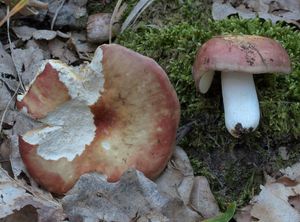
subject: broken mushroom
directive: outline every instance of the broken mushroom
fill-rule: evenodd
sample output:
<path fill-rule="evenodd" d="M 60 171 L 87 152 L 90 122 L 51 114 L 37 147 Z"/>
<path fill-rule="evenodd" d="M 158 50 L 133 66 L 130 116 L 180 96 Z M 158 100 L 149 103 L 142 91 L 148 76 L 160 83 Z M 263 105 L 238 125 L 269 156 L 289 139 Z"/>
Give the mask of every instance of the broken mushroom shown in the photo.
<path fill-rule="evenodd" d="M 197 89 L 202 93 L 206 93 L 210 87 L 215 71 L 221 71 L 222 91 L 225 116 L 225 123 L 228 130 L 234 137 L 238 137 L 245 133 L 253 131 L 258 127 L 260 117 L 259 104 L 256 92 L 253 78 L 253 74 L 266 73 L 272 73 L 277 72 L 286 74 L 291 72 L 291 65 L 288 54 L 282 46 L 276 41 L 265 37 L 245 35 L 246 36 L 221 36 L 215 37 L 206 42 L 198 51 L 196 57 L 193 68 L 193 77 L 196 83 Z"/>
<path fill-rule="evenodd" d="M 180 110 L 179 104 L 176 94 L 165 73 L 155 61 L 119 45 L 111 44 L 98 47 L 91 63 L 78 67 L 70 67 L 58 60 L 47 60 L 25 94 L 18 97 L 17 107 L 44 124 L 42 128 L 32 130 L 19 137 L 21 156 L 31 176 L 41 185 L 51 192 L 62 194 L 68 191 L 72 187 L 82 174 L 89 172 L 98 172 L 107 178 L 108 182 L 116 182 L 127 168 L 135 168 L 144 173 L 148 178 L 153 179 L 159 175 L 165 167 L 172 153 L 175 144 L 176 130 L 179 122 Z"/>

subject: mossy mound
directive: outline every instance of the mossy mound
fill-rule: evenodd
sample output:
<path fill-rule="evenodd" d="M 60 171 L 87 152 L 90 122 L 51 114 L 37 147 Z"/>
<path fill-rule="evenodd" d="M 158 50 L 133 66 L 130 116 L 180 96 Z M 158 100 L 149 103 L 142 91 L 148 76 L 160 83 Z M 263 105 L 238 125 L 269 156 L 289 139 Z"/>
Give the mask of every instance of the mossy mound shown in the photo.
<path fill-rule="evenodd" d="M 177 24 L 172 23 L 161 29 L 141 25 L 134 30 L 128 30 L 117 39 L 118 43 L 155 59 L 166 71 L 177 92 L 181 105 L 182 112 L 181 127 L 187 134 L 179 143 L 189 154 L 196 174 L 203 174 L 208 177 L 217 196 L 226 200 L 238 200 L 239 204 L 245 203 L 258 190 L 258 184 L 263 183 L 262 170 L 273 173 L 281 167 L 292 164 L 299 159 L 300 153 L 300 33 L 294 28 L 282 23 L 273 25 L 268 21 L 263 21 L 259 19 L 243 20 L 235 18 L 222 21 L 194 22 L 190 21 Z M 203 95 L 196 92 L 194 82 L 191 75 L 191 69 L 197 49 L 211 37 L 226 34 L 245 34 L 266 36 L 278 40 L 289 53 L 292 63 L 293 71 L 290 75 L 266 74 L 254 76 L 260 102 L 261 114 L 260 125 L 256 131 L 240 139 L 233 138 L 225 129 L 220 80 L 218 75 L 208 93 Z M 278 147 L 286 147 L 290 158 L 284 162 L 278 151 Z"/>

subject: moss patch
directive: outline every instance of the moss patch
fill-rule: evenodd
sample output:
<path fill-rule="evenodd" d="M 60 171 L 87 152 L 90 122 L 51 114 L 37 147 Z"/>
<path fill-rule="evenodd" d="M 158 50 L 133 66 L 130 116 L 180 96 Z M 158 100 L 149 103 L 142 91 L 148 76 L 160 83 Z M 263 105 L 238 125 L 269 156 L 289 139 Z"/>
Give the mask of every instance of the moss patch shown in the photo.
<path fill-rule="evenodd" d="M 205 175 L 209 180 L 213 190 L 221 204 L 237 199 L 238 205 L 244 205 L 259 189 L 259 184 L 263 184 L 263 171 L 274 175 L 280 168 L 290 165 L 299 160 L 300 152 L 300 33 L 294 28 L 282 23 L 273 25 L 268 21 L 263 21 L 259 19 L 245 20 L 234 18 L 222 21 L 210 21 L 209 16 L 209 1 L 187 1 L 183 5 L 177 1 L 166 1 L 165 12 L 165 20 L 159 17 L 158 21 L 153 16 L 147 16 L 133 29 L 127 31 L 117 39 L 118 43 L 155 59 L 166 71 L 178 95 L 181 105 L 182 112 L 181 121 L 181 128 L 189 132 L 179 143 L 187 152 L 190 157 L 195 173 L 199 175 Z M 261 114 L 261 120 L 258 129 L 253 133 L 239 139 L 235 139 L 227 132 L 225 127 L 219 74 L 216 76 L 211 88 L 207 94 L 203 95 L 196 92 L 191 73 L 191 69 L 197 49 L 205 42 L 213 36 L 226 34 L 246 34 L 266 36 L 278 40 L 287 50 L 292 62 L 293 72 L 289 75 L 280 75 L 266 74 L 254 76 L 260 102 Z M 278 147 L 286 147 L 289 154 L 289 160 L 283 160 L 278 152 Z M 155 12 L 155 5 L 163 3 L 156 3 L 150 10 L 150 15 Z M 152 21 L 156 25 L 149 25 Z"/>

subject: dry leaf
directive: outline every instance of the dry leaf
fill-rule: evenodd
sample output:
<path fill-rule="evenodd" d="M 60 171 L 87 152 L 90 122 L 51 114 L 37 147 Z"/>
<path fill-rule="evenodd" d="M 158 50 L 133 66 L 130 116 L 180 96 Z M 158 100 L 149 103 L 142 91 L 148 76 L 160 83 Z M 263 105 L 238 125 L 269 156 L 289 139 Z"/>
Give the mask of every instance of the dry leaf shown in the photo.
<path fill-rule="evenodd" d="M 164 192 L 175 198 L 181 198 L 186 205 L 189 201 L 191 192 L 193 187 L 194 179 L 193 170 L 187 155 L 181 147 L 176 147 L 171 160 L 169 162 L 167 167 L 160 177 L 154 182 L 157 184 L 159 192 Z"/>
<path fill-rule="evenodd" d="M 38 68 L 40 67 L 42 60 L 44 60 L 45 59 L 42 50 L 36 48 L 30 47 L 31 48 L 23 49 L 15 49 L 12 51 L 12 55 L 14 59 L 16 69 L 17 69 L 21 76 L 22 80 L 25 85 L 29 85 L 29 84 L 33 79 L 36 76 Z"/>
<path fill-rule="evenodd" d="M 47 199 L 42 196 L 32 195 L 32 193 L 23 186 L 18 181 L 13 179 L 9 177 L 5 171 L 1 167 L 0 170 L 0 219 L 7 219 L 6 217 L 15 213 L 15 211 L 19 211 L 23 209 L 27 206 L 33 206 L 38 214 L 38 221 L 62 221 L 65 217 L 63 213 L 61 205 L 53 199 Z M 24 212 L 28 214 L 28 211 Z"/>
<path fill-rule="evenodd" d="M 57 32 L 56 31 L 46 30 L 37 30 L 33 32 L 33 38 L 36 40 L 51 40 L 55 38 L 57 36 Z"/>
<path fill-rule="evenodd" d="M 97 44 L 93 44 L 87 41 L 86 34 L 87 33 L 79 32 L 81 33 L 75 32 L 73 32 L 70 39 L 69 39 L 67 43 L 69 48 L 71 48 L 75 50 L 80 58 L 83 59 L 89 59 L 89 55 L 94 53 L 94 52 L 98 46 Z"/>
<path fill-rule="evenodd" d="M 280 172 L 284 174 L 286 176 L 293 180 L 296 180 L 300 178 L 300 162 L 299 162 L 295 164 L 290 167 L 284 168 L 286 169 L 281 169 Z"/>
<path fill-rule="evenodd" d="M 259 195 L 254 199 L 255 203 L 251 211 L 251 215 L 256 218 L 262 221 L 271 222 L 293 222 L 300 221 L 300 213 L 289 204 L 288 199 L 289 195 L 290 196 L 294 194 L 282 184 L 276 183 L 265 187 L 261 185 L 261 191 Z"/>
<path fill-rule="evenodd" d="M 278 21 L 285 21 L 289 23 L 292 23 L 300 27 L 300 22 L 299 24 L 300 16 L 300 0 L 261 0 L 257 1 L 249 0 L 231 0 L 227 1 L 219 0 L 214 0 L 212 7 L 212 15 L 215 20 L 219 20 L 224 19 L 228 16 L 234 14 L 239 14 L 239 16 L 246 19 L 253 18 L 257 17 L 265 19 L 270 19 L 274 24 Z"/>
<path fill-rule="evenodd" d="M 23 134 L 29 130 L 39 127 L 40 125 L 39 123 L 26 116 L 22 113 L 21 112 L 17 112 L 17 114 L 14 118 L 15 123 L 14 126 L 11 131 L 9 136 L 11 148 L 12 149 L 10 159 L 12 168 L 14 175 L 15 179 L 16 178 L 23 172 L 23 173 L 27 173 L 27 171 L 20 156 L 19 149 L 19 142 L 18 144 L 19 139 L 19 135 Z"/>
<path fill-rule="evenodd" d="M 198 211 L 204 218 L 209 218 L 217 216 L 220 212 L 220 210 L 214 197 L 210 189 L 209 183 L 208 182 L 206 178 L 202 176 L 198 176 L 194 178 L 194 184 L 193 188 L 190 202 L 193 208 L 194 209 Z"/>
<path fill-rule="evenodd" d="M 52 40 L 48 43 L 49 49 L 53 57 L 59 59 L 67 64 L 71 64 L 78 60 L 78 59 L 75 53 L 69 49 L 68 48 L 66 43 L 60 40 L 56 39 Z"/>
<path fill-rule="evenodd" d="M 252 218 L 256 218 L 260 221 L 271 222 L 291 222 L 300 221 L 300 184 L 299 180 L 300 168 L 300 163 L 297 163 L 292 166 L 285 169 L 280 170 L 283 176 L 277 179 L 271 177 L 266 174 L 267 182 L 265 186 L 261 186 L 261 192 L 255 197 L 250 201 L 251 205 L 247 206 L 247 211 L 243 213 L 238 213 L 237 218 L 248 218 L 250 212 Z M 243 220 L 239 219 L 238 222 L 244 222 Z"/>
<path fill-rule="evenodd" d="M 87 0 L 70 0 L 65 3 L 61 9 L 60 9 L 55 21 L 55 26 L 58 27 L 66 26 L 77 29 L 82 29 L 86 27 L 87 17 L 88 17 L 86 8 Z M 52 20 L 55 15 L 61 3 L 61 1 L 53 0 L 49 0 L 48 13 L 48 15 Z"/>
<path fill-rule="evenodd" d="M 24 41 L 28 40 L 32 38 L 34 32 L 38 30 L 36 29 L 31 27 L 25 26 L 21 26 L 17 27 L 12 27 L 12 29 L 17 36 L 17 37 L 22 39 Z"/>
<path fill-rule="evenodd" d="M 142 173 L 132 169 L 130 169 L 123 174 L 119 182 L 115 183 L 107 183 L 101 174 L 94 173 L 86 174 L 80 177 L 81 178 L 62 200 L 64 209 L 71 221 L 96 221 L 100 220 L 122 222 L 136 221 L 140 218 L 144 218 L 141 222 L 150 217 L 151 222 L 155 218 L 167 218 L 171 221 L 184 221 L 189 222 L 196 221 L 200 218 L 196 213 L 187 208 L 180 199 L 173 198 L 166 194 L 159 192 L 155 183 L 145 177 Z M 155 217 L 151 218 L 151 214 Z"/>

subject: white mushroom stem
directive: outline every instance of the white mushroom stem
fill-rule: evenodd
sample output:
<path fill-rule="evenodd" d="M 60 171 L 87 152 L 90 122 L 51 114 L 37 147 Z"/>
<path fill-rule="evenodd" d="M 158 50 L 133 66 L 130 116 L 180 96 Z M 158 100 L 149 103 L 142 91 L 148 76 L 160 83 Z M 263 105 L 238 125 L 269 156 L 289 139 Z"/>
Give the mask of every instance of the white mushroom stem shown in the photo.
<path fill-rule="evenodd" d="M 251 131 L 255 130 L 259 123 L 260 115 L 259 104 L 252 74 L 239 72 L 221 72 L 222 89 L 225 118 L 225 125 L 228 130 L 234 137 L 238 137 L 242 134 Z"/>

